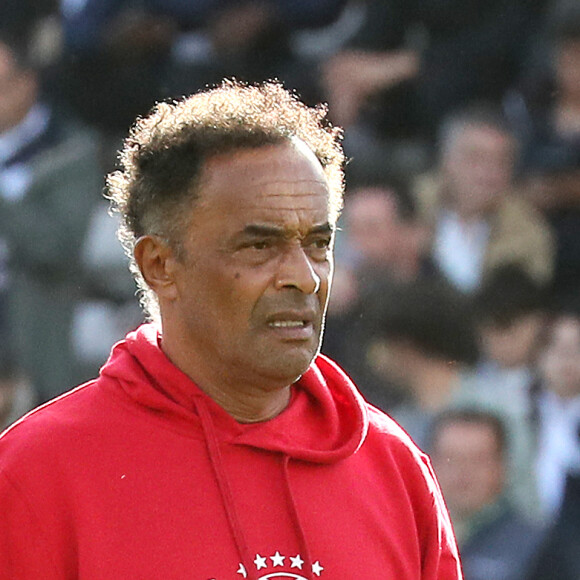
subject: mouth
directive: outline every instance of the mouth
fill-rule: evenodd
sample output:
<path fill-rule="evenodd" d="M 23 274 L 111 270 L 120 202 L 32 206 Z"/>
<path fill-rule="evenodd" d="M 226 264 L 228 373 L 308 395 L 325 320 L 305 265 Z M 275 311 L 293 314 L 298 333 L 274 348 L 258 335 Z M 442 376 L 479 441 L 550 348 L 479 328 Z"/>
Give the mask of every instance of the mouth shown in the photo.
<path fill-rule="evenodd" d="M 268 323 L 269 326 L 275 328 L 300 328 L 304 327 L 310 323 L 305 320 L 276 320 Z"/>
<path fill-rule="evenodd" d="M 314 322 L 315 318 L 314 313 L 279 313 L 270 317 L 267 321 L 268 328 L 275 332 L 281 338 L 287 340 L 309 340 L 314 336 L 315 332 Z"/>

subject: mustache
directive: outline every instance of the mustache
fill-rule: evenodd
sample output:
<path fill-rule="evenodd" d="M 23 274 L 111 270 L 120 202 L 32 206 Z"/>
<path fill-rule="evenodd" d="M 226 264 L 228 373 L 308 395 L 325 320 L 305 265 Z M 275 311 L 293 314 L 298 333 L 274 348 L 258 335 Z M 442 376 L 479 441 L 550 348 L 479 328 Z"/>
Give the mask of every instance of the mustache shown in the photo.
<path fill-rule="evenodd" d="M 297 290 L 295 293 L 288 292 L 282 296 L 270 297 L 263 297 L 260 303 L 260 310 L 264 309 L 271 312 L 293 310 L 300 311 L 305 310 L 317 312 L 321 310 L 321 305 L 316 295 L 307 295 Z"/>

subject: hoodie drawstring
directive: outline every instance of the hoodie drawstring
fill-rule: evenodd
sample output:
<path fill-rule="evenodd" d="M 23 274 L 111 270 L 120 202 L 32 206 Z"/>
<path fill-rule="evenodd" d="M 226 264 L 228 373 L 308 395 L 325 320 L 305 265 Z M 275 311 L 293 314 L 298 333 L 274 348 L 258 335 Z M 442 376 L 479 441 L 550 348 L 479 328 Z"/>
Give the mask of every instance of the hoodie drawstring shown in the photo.
<path fill-rule="evenodd" d="M 308 573 L 309 578 L 312 570 L 312 561 L 305 534 L 301 522 L 295 500 L 293 496 L 289 478 L 289 463 L 290 457 L 286 454 L 283 458 L 283 476 L 287 498 L 294 526 L 298 534 L 300 546 L 301 554 L 304 560 L 305 568 Z"/>
<path fill-rule="evenodd" d="M 204 401 L 200 399 L 196 404 L 207 447 L 210 461 L 223 502 L 229 526 L 242 564 L 246 573 L 244 577 L 250 580 L 257 580 L 252 567 L 253 562 L 234 503 L 233 496 L 224 468 L 218 440 L 210 413 Z M 312 560 L 291 487 L 289 477 L 289 456 L 284 454 L 282 463 L 283 477 L 287 502 L 294 527 L 297 533 L 302 557 L 304 561 L 304 569 L 308 572 L 306 577 L 311 578 Z"/>
<path fill-rule="evenodd" d="M 231 490 L 224 470 L 223 463 L 218 441 L 212 419 L 204 400 L 197 400 L 197 407 L 208 450 L 210 460 L 221 496 L 224 504 L 226 515 L 241 562 L 245 569 L 247 575 L 244 577 L 250 580 L 256 580 L 251 567 L 252 560 L 246 540 L 235 507 Z"/>

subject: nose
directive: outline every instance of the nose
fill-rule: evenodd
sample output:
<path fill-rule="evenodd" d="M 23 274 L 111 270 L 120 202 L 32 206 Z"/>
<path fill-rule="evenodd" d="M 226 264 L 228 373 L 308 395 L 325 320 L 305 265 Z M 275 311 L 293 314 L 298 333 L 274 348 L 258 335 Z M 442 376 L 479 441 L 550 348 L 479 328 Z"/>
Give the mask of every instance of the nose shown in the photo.
<path fill-rule="evenodd" d="M 302 246 L 292 246 L 282 255 L 275 282 L 276 289 L 289 288 L 295 288 L 306 294 L 313 294 L 317 293 L 321 285 L 321 276 L 316 272 L 310 259 Z"/>

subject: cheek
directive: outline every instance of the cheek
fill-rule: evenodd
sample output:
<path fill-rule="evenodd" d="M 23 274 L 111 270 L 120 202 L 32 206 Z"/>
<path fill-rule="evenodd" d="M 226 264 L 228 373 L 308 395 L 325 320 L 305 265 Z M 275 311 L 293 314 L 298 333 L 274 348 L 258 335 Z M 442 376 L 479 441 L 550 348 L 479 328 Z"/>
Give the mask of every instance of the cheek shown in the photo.
<path fill-rule="evenodd" d="M 261 269 L 253 269 L 246 271 L 243 269 L 239 269 L 232 272 L 226 273 L 220 278 L 220 282 L 216 291 L 219 292 L 219 299 L 225 309 L 229 310 L 231 316 L 237 319 L 250 317 L 252 313 L 256 308 L 259 303 L 262 296 L 267 293 L 269 287 L 272 286 L 272 276 Z"/>

